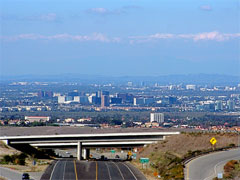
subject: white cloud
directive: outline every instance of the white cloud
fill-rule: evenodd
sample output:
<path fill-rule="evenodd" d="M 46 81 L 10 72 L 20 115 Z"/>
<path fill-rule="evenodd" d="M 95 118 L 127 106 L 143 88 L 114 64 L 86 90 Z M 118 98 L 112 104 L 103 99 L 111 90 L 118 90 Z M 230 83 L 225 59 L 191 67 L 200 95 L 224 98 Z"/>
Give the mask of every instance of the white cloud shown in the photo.
<path fill-rule="evenodd" d="M 125 6 L 115 9 L 109 9 L 101 7 L 88 9 L 86 12 L 89 13 L 99 15 L 116 15 L 126 13 L 130 11 L 136 9 L 134 10 L 141 9 L 141 7 L 140 6 L 130 5 L 129 6 Z"/>
<path fill-rule="evenodd" d="M 0 36 L 0 39 L 7 41 L 27 40 L 53 40 L 72 41 L 79 41 L 83 42 L 90 41 L 95 41 L 108 43 L 109 42 L 120 42 L 121 38 L 117 37 L 110 38 L 100 33 L 94 33 L 90 35 L 73 35 L 65 33 L 63 34 L 58 34 L 52 35 L 46 36 L 48 35 L 32 34 L 21 34 L 14 36 Z"/>
<path fill-rule="evenodd" d="M 105 15 L 118 14 L 122 13 L 122 10 L 121 9 L 111 10 L 104 8 L 100 8 L 102 7 L 98 8 L 92 8 L 86 11 L 89 13 L 101 15 Z"/>
<path fill-rule="evenodd" d="M 230 39 L 239 38 L 240 38 L 240 33 L 226 34 L 228 33 L 220 33 L 216 31 L 212 31 L 214 32 L 206 32 L 194 34 L 177 34 L 161 33 L 157 33 L 152 35 L 142 36 L 135 36 L 129 37 L 130 41 L 130 43 L 139 43 L 143 42 L 154 41 L 164 39 L 189 39 L 195 41 L 210 41 L 208 40 L 215 41 L 225 41 Z"/>
<path fill-rule="evenodd" d="M 203 5 L 199 8 L 202 10 L 207 11 L 211 11 L 212 9 L 213 8 L 209 5 Z"/>
<path fill-rule="evenodd" d="M 105 14 L 109 12 L 110 11 L 104 8 L 91 8 L 93 9 L 89 9 L 89 13 L 90 12 L 101 14 Z"/>
<path fill-rule="evenodd" d="M 58 16 L 54 13 L 47 13 L 49 14 L 44 14 L 39 17 L 40 20 L 47 21 L 55 21 L 57 17 Z"/>

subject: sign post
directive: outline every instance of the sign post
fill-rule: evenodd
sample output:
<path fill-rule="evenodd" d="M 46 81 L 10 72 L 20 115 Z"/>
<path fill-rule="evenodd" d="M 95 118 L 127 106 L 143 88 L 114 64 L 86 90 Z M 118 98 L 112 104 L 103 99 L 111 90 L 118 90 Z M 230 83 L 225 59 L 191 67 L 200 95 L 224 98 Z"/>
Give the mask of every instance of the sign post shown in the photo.
<path fill-rule="evenodd" d="M 213 136 L 210 141 L 210 142 L 212 145 L 213 151 L 215 149 L 215 145 L 217 142 L 217 141 Z"/>
<path fill-rule="evenodd" d="M 142 168 L 143 170 L 143 166 L 144 166 L 149 163 L 149 158 L 140 158 L 140 163 L 142 163 Z"/>

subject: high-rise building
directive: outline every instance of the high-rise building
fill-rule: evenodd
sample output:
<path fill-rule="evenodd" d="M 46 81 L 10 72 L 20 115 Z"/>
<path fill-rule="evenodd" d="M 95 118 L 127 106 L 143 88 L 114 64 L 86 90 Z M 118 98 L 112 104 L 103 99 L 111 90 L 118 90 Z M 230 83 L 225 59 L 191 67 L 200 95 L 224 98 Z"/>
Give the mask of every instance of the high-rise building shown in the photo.
<path fill-rule="evenodd" d="M 122 102 L 122 98 L 113 97 L 109 100 L 111 100 L 111 104 L 121 104 Z"/>
<path fill-rule="evenodd" d="M 134 97 L 133 99 L 133 103 L 135 106 L 138 105 L 144 105 L 144 98 L 140 97 Z"/>
<path fill-rule="evenodd" d="M 154 122 L 163 123 L 164 121 L 164 114 L 162 113 L 150 113 L 150 122 Z"/>
<path fill-rule="evenodd" d="M 64 103 L 65 103 L 66 97 L 64 96 L 58 96 L 58 102 L 59 104 Z"/>
<path fill-rule="evenodd" d="M 39 91 L 38 94 L 38 98 L 43 98 L 45 95 L 44 91 Z"/>
<path fill-rule="evenodd" d="M 235 104 L 233 100 L 228 100 L 227 102 L 227 106 L 228 110 L 234 110 L 235 108 Z"/>
<path fill-rule="evenodd" d="M 74 96 L 73 100 L 74 102 L 78 102 L 79 104 L 80 100 L 80 96 Z"/>
<path fill-rule="evenodd" d="M 101 107 L 108 107 L 109 105 L 109 96 L 107 95 L 102 95 L 101 98 Z"/>
<path fill-rule="evenodd" d="M 46 91 L 45 93 L 45 97 L 52 98 L 53 96 L 53 92 L 51 91 Z"/>
<path fill-rule="evenodd" d="M 215 109 L 216 111 L 220 111 L 224 109 L 223 108 L 222 101 L 218 100 L 220 101 L 216 101 L 215 105 Z"/>

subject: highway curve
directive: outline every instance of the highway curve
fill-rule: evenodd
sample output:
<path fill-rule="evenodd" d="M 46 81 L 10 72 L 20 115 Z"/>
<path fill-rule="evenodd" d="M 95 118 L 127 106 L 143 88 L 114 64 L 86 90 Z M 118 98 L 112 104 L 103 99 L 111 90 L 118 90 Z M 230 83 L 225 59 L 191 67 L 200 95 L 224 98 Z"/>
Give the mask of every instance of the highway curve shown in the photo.
<path fill-rule="evenodd" d="M 132 165 L 130 163 L 126 162 L 103 161 L 78 161 L 71 159 L 62 159 L 55 162 L 54 165 L 51 165 L 42 176 L 41 180 L 146 180 L 146 179 L 143 174 Z"/>
<path fill-rule="evenodd" d="M 213 153 L 197 158 L 189 162 L 186 167 L 185 179 L 188 180 L 211 180 L 215 177 L 217 177 L 217 174 L 221 172 L 223 172 L 223 167 L 225 164 L 227 162 L 231 160 L 239 160 L 240 158 L 240 148 L 236 148 L 238 149 L 235 149 L 224 151 Z"/>

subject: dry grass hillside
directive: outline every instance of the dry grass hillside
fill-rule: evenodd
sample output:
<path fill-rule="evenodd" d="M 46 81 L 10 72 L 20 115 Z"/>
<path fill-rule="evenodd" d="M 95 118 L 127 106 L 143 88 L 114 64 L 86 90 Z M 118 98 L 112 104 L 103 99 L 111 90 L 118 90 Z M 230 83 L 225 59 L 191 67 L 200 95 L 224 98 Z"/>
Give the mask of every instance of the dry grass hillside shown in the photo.
<path fill-rule="evenodd" d="M 147 147 L 142 149 L 139 153 L 140 157 L 145 157 L 149 156 L 150 153 L 155 152 L 161 151 L 162 152 L 170 152 L 178 156 L 178 157 L 182 157 L 190 151 L 202 150 L 211 149 L 210 138 L 215 137 L 217 141 L 216 146 L 216 148 L 219 148 L 228 146 L 231 144 L 239 145 L 238 144 L 240 140 L 240 136 L 238 134 L 234 133 L 226 133 L 222 134 L 218 133 L 202 133 L 196 132 L 194 133 L 184 133 L 179 135 L 168 137 L 164 141 L 160 142 L 157 144 L 150 145 Z"/>
<path fill-rule="evenodd" d="M 138 157 L 148 157 L 151 163 L 148 169 L 144 169 L 142 170 L 145 175 L 147 175 L 148 179 L 157 179 L 155 176 L 156 174 L 161 176 L 160 180 L 168 180 L 172 179 L 177 180 L 184 180 L 184 166 L 183 164 L 184 160 L 200 154 L 203 152 L 207 152 L 213 148 L 209 141 L 212 137 L 216 138 L 217 142 L 215 148 L 221 148 L 237 146 L 240 141 L 239 135 L 235 133 L 210 133 L 196 132 L 186 133 L 186 132 L 179 135 L 168 137 L 163 141 L 156 144 L 149 145 L 146 147 L 141 149 L 138 154 Z M 135 165 L 140 167 L 141 165 L 138 159 L 133 162 Z"/>
<path fill-rule="evenodd" d="M 19 165 L 11 163 L 7 164 L 0 164 L 0 166 L 1 166 L 9 168 L 20 171 L 21 172 L 39 172 L 44 171 L 49 164 L 52 160 L 45 159 L 39 160 L 35 159 L 37 164 L 35 167 L 32 163 L 33 159 L 31 157 L 27 157 L 26 160 L 26 164 L 24 165 Z M 4 142 L 0 141 L 0 161 L 5 157 L 3 156 L 10 155 L 10 156 L 13 155 L 20 154 L 21 152 L 11 147 L 6 145 Z M 0 180 L 2 179 L 4 178 L 0 177 Z"/>
<path fill-rule="evenodd" d="M 15 149 L 8 146 L 4 143 L 5 142 L 0 141 L 0 158 L 4 156 L 5 155 L 13 155 L 11 154 L 21 153 Z"/>

